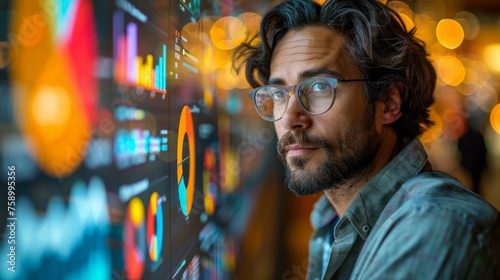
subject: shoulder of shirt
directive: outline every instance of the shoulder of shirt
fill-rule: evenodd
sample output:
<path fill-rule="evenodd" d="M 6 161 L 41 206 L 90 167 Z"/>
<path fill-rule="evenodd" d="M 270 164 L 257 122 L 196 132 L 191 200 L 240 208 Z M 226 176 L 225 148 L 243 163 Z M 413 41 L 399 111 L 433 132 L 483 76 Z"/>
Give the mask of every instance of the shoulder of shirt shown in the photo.
<path fill-rule="evenodd" d="M 471 222 L 481 228 L 487 228 L 494 225 L 499 213 L 495 208 L 481 197 L 468 189 L 456 179 L 441 172 L 432 171 L 422 173 L 410 179 L 404 183 L 388 204 L 384 210 L 389 212 L 401 214 L 406 211 L 414 211 L 418 209 L 426 210 L 429 214 L 438 210 L 441 214 L 446 213 L 455 217 L 459 217 L 465 222 L 470 224 Z"/>
<path fill-rule="evenodd" d="M 392 279 L 428 279 L 493 279 L 500 274 L 500 225 L 499 212 L 492 206 L 478 195 L 469 190 L 454 178 L 442 173 L 433 171 L 422 173 L 406 181 L 387 204 L 374 226 L 363 248 L 354 270 L 352 279 L 387 279 L 388 275 Z"/>

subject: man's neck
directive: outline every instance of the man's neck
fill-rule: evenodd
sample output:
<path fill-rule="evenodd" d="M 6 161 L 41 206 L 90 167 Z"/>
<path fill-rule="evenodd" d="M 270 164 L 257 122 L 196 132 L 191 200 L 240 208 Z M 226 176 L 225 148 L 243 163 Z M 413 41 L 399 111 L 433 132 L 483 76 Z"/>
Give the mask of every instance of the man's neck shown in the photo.
<path fill-rule="evenodd" d="M 380 134 L 381 140 L 381 144 L 379 149 L 376 154 L 374 159 L 368 172 L 363 172 L 359 175 L 339 186 L 329 189 L 324 192 L 326 196 L 336 211 L 340 218 L 343 216 L 345 211 L 356 196 L 367 183 L 398 153 L 398 141 L 397 136 L 393 129 L 386 126 L 384 126 Z"/>

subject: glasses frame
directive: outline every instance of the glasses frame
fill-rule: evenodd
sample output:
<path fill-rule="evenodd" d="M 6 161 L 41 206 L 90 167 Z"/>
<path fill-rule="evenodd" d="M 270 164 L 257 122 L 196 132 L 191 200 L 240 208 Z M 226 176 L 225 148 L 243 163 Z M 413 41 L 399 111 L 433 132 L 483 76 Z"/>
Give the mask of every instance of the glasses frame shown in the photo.
<path fill-rule="evenodd" d="M 369 81 L 369 79 L 340 79 L 332 77 L 312 77 L 304 80 L 298 84 L 294 85 L 287 86 L 271 85 L 266 85 L 258 87 L 250 91 L 248 95 L 252 100 L 255 108 L 257 112 L 263 119 L 267 121 L 274 122 L 280 120 L 285 114 L 288 107 L 290 96 L 288 93 L 292 90 L 294 90 L 297 101 L 300 106 L 304 111 L 310 115 L 320 115 L 326 113 L 332 106 L 334 102 L 335 97 L 335 93 L 337 85 L 341 82 L 352 82 Z M 302 85 L 307 82 L 311 80 L 316 80 L 319 79 L 323 80 L 329 83 L 332 88 L 332 93 L 333 98 L 330 104 L 324 112 L 318 113 L 313 113 L 306 109 L 299 97 L 299 90 Z M 273 87 L 285 92 L 286 96 L 286 101 L 285 108 L 282 115 L 278 118 L 272 120 L 266 117 L 260 112 L 258 108 L 256 99 L 257 95 L 256 93 L 261 89 L 267 87 Z"/>

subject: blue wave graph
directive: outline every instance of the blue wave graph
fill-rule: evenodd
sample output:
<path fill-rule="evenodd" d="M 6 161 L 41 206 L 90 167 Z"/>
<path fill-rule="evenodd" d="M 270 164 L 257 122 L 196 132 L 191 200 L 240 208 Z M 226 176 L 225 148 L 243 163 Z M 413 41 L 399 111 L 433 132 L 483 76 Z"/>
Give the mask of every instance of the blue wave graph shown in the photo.
<path fill-rule="evenodd" d="M 100 178 L 92 177 L 87 187 L 82 180 L 74 184 L 70 194 L 67 208 L 60 197 L 52 197 L 43 216 L 36 213 L 30 201 L 21 198 L 16 206 L 17 225 L 16 230 L 16 273 L 4 269 L 0 270 L 0 279 L 111 279 L 111 264 L 110 251 L 106 243 L 108 232 L 109 222 L 106 195 L 104 184 Z M 3 256 L 7 254 L 11 244 L 4 243 L 0 251 Z"/>

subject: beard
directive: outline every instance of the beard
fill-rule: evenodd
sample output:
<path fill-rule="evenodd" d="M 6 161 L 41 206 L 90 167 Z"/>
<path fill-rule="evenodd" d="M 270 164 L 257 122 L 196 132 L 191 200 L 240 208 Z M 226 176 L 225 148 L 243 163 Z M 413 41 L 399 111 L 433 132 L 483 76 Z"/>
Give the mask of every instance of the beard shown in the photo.
<path fill-rule="evenodd" d="M 363 178 L 363 176 L 369 173 L 372 167 L 372 163 L 380 146 L 380 139 L 373 122 L 373 117 L 367 116 L 363 122 L 357 126 L 351 126 L 336 145 L 330 143 L 327 139 L 320 137 L 308 136 L 304 131 L 300 130 L 285 133 L 278 143 L 278 147 L 279 155 L 285 167 L 285 183 L 291 191 L 298 195 L 308 195 L 315 194 L 330 189 L 335 189 L 348 182 Z M 322 151 L 325 156 L 325 160 L 317 160 L 316 158 L 296 157 L 292 157 L 288 164 L 285 154 L 285 146 L 295 143 L 305 147 L 312 147 Z"/>

